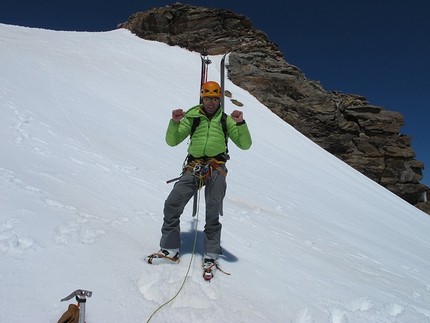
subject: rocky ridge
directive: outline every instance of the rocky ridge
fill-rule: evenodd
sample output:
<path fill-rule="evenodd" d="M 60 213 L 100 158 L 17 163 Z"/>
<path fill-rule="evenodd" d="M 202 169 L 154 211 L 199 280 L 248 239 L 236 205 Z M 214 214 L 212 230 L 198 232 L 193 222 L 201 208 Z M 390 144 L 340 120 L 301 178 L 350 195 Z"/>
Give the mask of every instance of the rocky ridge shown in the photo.
<path fill-rule="evenodd" d="M 364 96 L 324 90 L 323 86 L 318 82 L 307 79 L 299 68 L 286 62 L 278 46 L 269 40 L 265 33 L 252 27 L 252 21 L 244 15 L 237 14 L 230 10 L 199 7 L 177 3 L 171 6 L 156 8 L 134 14 L 124 23 L 119 24 L 117 28 L 126 28 L 143 39 L 158 41 L 201 53 L 205 48 L 210 55 L 229 53 L 228 78 L 237 85 L 248 91 L 276 114 L 306 136 L 325 149 L 368 177 L 417 207 L 430 214 L 430 205 L 426 200 L 426 195 L 430 189 L 419 182 L 422 178 L 423 163 L 415 159 L 415 153 L 411 146 L 411 136 L 404 135 L 399 132 L 404 123 L 404 118 L 400 113 L 386 110 L 382 107 L 371 105 Z"/>

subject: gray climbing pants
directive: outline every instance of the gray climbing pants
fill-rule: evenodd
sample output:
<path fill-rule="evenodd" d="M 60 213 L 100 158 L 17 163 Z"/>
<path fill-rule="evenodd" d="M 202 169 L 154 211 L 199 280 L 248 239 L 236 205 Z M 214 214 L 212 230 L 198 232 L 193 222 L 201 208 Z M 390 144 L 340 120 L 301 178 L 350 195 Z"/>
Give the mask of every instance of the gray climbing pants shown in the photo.
<path fill-rule="evenodd" d="M 186 173 L 176 182 L 174 187 L 165 202 L 164 209 L 164 222 L 162 226 L 162 236 L 160 242 L 160 247 L 166 249 L 174 249 L 179 248 L 181 244 L 180 235 L 180 217 L 186 205 L 194 194 L 199 189 L 200 179 L 191 173 Z M 214 170 L 209 178 L 205 180 L 205 185 L 206 221 L 204 231 L 204 253 L 210 253 L 221 254 L 222 250 L 220 245 L 222 224 L 219 221 L 219 216 L 222 212 L 223 200 L 225 196 L 227 186 L 225 177 L 221 174 L 219 170 Z M 227 170 L 223 164 L 222 168 L 226 175 Z"/>

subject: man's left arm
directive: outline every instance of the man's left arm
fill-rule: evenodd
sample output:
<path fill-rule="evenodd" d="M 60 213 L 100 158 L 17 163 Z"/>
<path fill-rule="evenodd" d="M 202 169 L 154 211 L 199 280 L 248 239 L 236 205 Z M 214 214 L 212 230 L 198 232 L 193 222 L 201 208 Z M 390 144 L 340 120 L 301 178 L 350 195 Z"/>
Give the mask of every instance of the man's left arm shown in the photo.
<path fill-rule="evenodd" d="M 230 118 L 227 118 L 228 135 L 237 146 L 241 149 L 246 150 L 250 148 L 252 144 L 251 136 L 247 125 L 244 119 L 243 120 L 243 115 L 242 111 L 235 110 L 231 113 Z"/>

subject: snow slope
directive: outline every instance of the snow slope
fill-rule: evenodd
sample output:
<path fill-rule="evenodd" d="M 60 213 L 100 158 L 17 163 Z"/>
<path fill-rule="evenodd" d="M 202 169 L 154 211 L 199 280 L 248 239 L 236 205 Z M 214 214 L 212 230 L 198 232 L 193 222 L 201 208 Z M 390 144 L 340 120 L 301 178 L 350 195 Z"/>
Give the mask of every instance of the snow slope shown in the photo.
<path fill-rule="evenodd" d="M 0 322 L 57 322 L 68 305 L 59 300 L 78 288 L 94 291 L 86 306 L 86 322 L 146 322 L 155 311 L 177 293 L 187 273 L 197 225 L 197 247 L 185 285 L 175 299 L 155 313 L 150 322 L 333 322 L 430 322 L 430 217 L 376 184 L 320 148 L 273 114 L 253 97 L 227 80 L 226 87 L 244 105 L 242 109 L 253 138 L 253 145 L 249 151 L 240 151 L 231 142 L 227 195 L 224 206 L 221 266 L 232 276 L 217 272 L 211 284 L 202 279 L 201 265 L 204 212 L 204 198 L 200 203 L 199 221 L 191 217 L 191 204 L 187 207 L 182 219 L 181 264 L 152 266 L 144 263 L 144 256 L 158 250 L 163 204 L 172 186 L 164 182 L 179 175 L 186 154 L 187 142 L 172 149 L 165 144 L 163 137 L 173 108 L 187 109 L 197 103 L 199 90 L 200 59 L 198 54 L 137 38 L 126 30 L 97 33 L 48 31 L 0 24 L 0 258 Z M 218 81 L 220 57 L 211 57 L 210 78 Z M 227 101 L 226 112 L 238 108 Z"/>

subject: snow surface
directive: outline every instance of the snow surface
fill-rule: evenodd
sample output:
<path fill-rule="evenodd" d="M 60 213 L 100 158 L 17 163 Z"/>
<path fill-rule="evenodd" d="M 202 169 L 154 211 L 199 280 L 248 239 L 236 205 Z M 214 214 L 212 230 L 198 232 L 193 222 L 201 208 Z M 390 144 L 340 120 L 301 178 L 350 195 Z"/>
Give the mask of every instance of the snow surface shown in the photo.
<path fill-rule="evenodd" d="M 146 322 L 157 309 L 176 294 L 186 276 L 194 240 L 196 220 L 191 217 L 191 202 L 182 217 L 181 264 L 147 265 L 143 257 L 158 250 L 163 204 L 173 185 L 165 181 L 179 175 L 186 154 L 187 142 L 171 149 L 163 140 L 172 109 L 192 107 L 198 102 L 200 63 L 199 55 L 180 48 L 140 39 L 124 29 L 99 33 L 50 31 L 0 24 L 0 194 L 1 200 L 0 229 L 0 322 L 57 322 L 70 303 L 59 300 L 79 288 L 93 291 L 86 305 L 86 322 Z M 222 242 L 224 253 L 219 263 L 231 276 L 218 272 L 210 284 L 202 279 L 201 263 L 204 216 L 204 198 L 200 203 L 196 253 L 185 285 L 175 299 L 155 313 L 150 322 L 333 322 L 430 322 L 430 217 L 360 174 L 310 141 L 276 116 L 249 94 L 227 80 L 226 87 L 244 105 L 242 109 L 253 138 L 253 145 L 249 151 L 241 151 L 231 143 L 227 191 Z M 211 57 L 210 78 L 218 81 L 220 57 Z M 227 100 L 226 112 L 238 108 Z"/>

